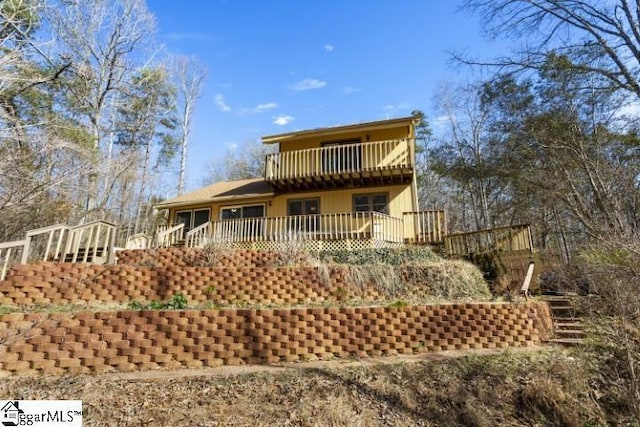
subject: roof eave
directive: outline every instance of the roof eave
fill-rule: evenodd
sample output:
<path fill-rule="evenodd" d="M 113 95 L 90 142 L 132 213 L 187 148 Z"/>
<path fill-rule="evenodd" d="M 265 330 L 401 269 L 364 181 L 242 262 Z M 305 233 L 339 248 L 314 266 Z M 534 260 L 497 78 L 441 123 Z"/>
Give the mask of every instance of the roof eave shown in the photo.
<path fill-rule="evenodd" d="M 406 123 L 415 123 L 417 117 L 411 116 L 399 118 L 363 123 L 345 125 L 307 130 L 297 131 L 282 134 L 263 136 L 261 141 L 266 144 L 271 144 L 281 142 L 288 140 L 303 138 L 309 136 L 315 135 L 319 136 L 345 132 L 353 130 L 370 130 L 391 127 L 391 126 Z"/>
<path fill-rule="evenodd" d="M 169 209 L 177 207 L 196 205 L 226 201 L 232 200 L 245 199 L 252 199 L 269 197 L 273 197 L 275 193 L 271 192 L 272 193 L 262 193 L 243 195 L 236 195 L 217 197 L 213 197 L 205 199 L 188 200 L 184 201 L 169 203 L 161 203 L 152 206 L 156 209 Z"/>

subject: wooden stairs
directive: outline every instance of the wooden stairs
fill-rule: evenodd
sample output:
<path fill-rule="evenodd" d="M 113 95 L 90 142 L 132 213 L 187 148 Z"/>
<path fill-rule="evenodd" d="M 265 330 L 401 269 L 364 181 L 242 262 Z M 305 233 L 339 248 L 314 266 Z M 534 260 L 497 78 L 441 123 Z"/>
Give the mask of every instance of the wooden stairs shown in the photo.
<path fill-rule="evenodd" d="M 549 303 L 554 326 L 554 338 L 550 339 L 549 343 L 567 346 L 576 346 L 582 344 L 585 334 L 582 323 L 582 319 L 576 315 L 576 310 L 572 303 L 572 295 L 548 295 L 543 298 Z"/>
<path fill-rule="evenodd" d="M 63 262 L 82 262 L 93 263 L 94 261 L 100 263 L 104 263 L 109 249 L 101 246 L 99 247 L 88 247 L 90 248 L 82 247 L 78 248 L 76 252 L 65 253 L 61 260 Z"/>

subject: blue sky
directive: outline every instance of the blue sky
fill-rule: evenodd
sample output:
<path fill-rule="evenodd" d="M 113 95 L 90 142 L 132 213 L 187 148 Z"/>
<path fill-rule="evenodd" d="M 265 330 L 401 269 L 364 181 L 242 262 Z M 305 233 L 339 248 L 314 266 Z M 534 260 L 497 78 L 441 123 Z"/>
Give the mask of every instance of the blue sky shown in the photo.
<path fill-rule="evenodd" d="M 468 69 L 451 66 L 448 51 L 465 51 L 474 56 L 489 57 L 496 55 L 497 46 L 483 39 L 478 19 L 458 10 L 455 0 L 216 0 L 181 2 L 162 0 L 148 0 L 148 7 L 158 21 L 161 42 L 173 53 L 198 56 L 208 67 L 209 73 L 203 93 L 197 107 L 188 162 L 188 190 L 202 186 L 208 163 L 232 146 L 242 149 L 242 145 L 261 136 L 283 132 L 404 116 L 416 109 L 424 110 L 432 124 L 436 118 L 433 108 L 433 96 L 438 85 L 448 81 L 467 79 Z"/>

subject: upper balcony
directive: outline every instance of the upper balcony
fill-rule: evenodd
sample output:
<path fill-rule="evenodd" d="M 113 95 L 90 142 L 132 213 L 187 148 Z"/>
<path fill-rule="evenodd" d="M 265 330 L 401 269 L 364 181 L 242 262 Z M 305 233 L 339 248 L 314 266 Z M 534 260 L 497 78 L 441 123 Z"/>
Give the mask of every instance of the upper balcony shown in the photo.
<path fill-rule="evenodd" d="M 291 151 L 285 151 L 268 155 L 266 159 L 265 180 L 280 191 L 320 189 L 339 186 L 360 185 L 390 185 L 408 182 L 413 178 L 411 139 L 401 139 L 337 145 Z"/>

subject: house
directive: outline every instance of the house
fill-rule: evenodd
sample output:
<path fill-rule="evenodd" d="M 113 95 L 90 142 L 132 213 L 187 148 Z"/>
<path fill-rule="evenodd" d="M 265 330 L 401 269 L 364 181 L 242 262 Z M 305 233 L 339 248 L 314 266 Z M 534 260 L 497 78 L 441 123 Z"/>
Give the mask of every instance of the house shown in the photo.
<path fill-rule="evenodd" d="M 18 401 L 7 401 L 4 406 L 0 410 L 2 414 L 2 424 L 5 426 L 15 426 L 19 425 L 19 415 L 24 413 L 18 406 Z"/>
<path fill-rule="evenodd" d="M 200 246 L 212 240 L 268 249 L 281 242 L 302 238 L 311 248 L 349 249 L 400 245 L 407 242 L 440 243 L 447 229 L 443 210 L 420 211 L 418 204 L 415 163 L 415 116 L 380 121 L 299 131 L 262 137 L 263 144 L 277 144 L 278 151 L 266 156 L 264 176 L 259 178 L 217 183 L 157 204 L 155 208 L 168 210 L 169 224 L 158 231 L 157 240 L 160 245 L 169 245 L 184 240 L 188 246 Z"/>

